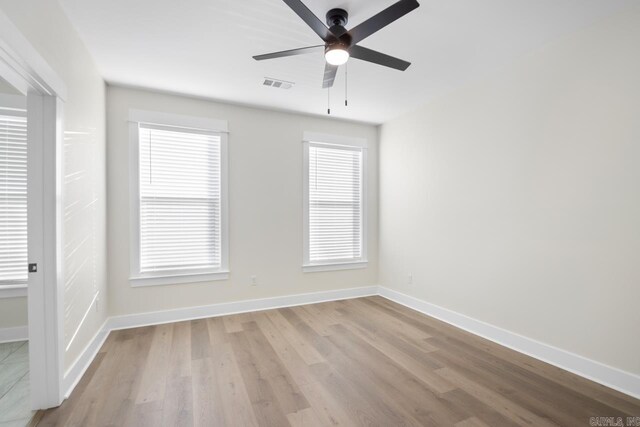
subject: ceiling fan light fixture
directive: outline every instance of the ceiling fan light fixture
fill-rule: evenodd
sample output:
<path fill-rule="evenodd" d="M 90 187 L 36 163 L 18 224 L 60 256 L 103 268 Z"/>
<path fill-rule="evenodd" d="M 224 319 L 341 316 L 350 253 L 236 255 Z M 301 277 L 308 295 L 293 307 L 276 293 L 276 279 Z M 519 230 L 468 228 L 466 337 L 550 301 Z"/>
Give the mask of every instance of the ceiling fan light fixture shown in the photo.
<path fill-rule="evenodd" d="M 325 51 L 325 58 L 328 63 L 335 66 L 339 66 L 344 64 L 349 60 L 350 55 L 345 45 L 334 45 L 332 46 L 328 46 Z"/>
<path fill-rule="evenodd" d="M 351 56 L 359 60 L 402 71 L 406 70 L 411 64 L 406 61 L 360 46 L 360 42 L 419 7 L 418 0 L 397 0 L 390 6 L 361 23 L 350 29 L 345 28 L 349 20 L 349 14 L 345 9 L 335 8 L 328 11 L 326 15 L 326 25 L 305 5 L 303 0 L 283 0 L 286 5 L 306 23 L 309 28 L 319 36 L 323 44 L 287 50 L 254 56 L 253 58 L 258 61 L 300 55 L 315 52 L 323 46 L 326 61 L 322 84 L 323 89 L 333 87 L 337 71 L 339 66 L 347 63 Z"/>

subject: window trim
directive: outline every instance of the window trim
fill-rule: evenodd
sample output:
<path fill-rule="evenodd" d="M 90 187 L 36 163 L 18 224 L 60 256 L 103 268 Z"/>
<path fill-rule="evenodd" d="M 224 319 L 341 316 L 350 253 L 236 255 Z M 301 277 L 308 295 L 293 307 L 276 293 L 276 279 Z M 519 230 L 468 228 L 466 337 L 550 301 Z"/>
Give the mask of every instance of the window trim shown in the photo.
<path fill-rule="evenodd" d="M 130 205 L 130 271 L 129 282 L 131 287 L 159 286 L 220 280 L 229 279 L 229 226 L 228 203 L 228 132 L 227 122 L 222 120 L 188 116 L 166 113 L 137 110 L 129 110 L 129 183 Z M 140 229 L 139 144 L 139 124 L 149 124 L 173 127 L 177 129 L 213 132 L 220 137 L 221 198 L 221 266 L 217 269 L 198 269 L 174 271 L 165 270 L 153 273 L 140 273 Z"/>
<path fill-rule="evenodd" d="M 4 285 L 0 286 L 0 299 L 22 297 L 26 297 L 28 293 L 28 287 L 25 283 L 24 285 Z"/>
<path fill-rule="evenodd" d="M 362 138 L 350 137 L 312 132 L 304 132 L 302 143 L 303 147 L 303 258 L 302 269 L 304 273 L 346 270 L 367 268 L 368 264 L 368 165 L 367 159 L 368 143 L 366 139 Z M 322 262 L 311 262 L 309 252 L 310 247 L 309 210 L 309 150 L 310 144 L 316 144 L 328 146 L 334 145 L 338 148 L 343 147 L 347 149 L 360 148 L 362 155 L 362 175 L 361 180 L 362 184 L 361 195 L 362 214 L 361 223 L 361 259 L 349 261 L 333 260 Z"/>

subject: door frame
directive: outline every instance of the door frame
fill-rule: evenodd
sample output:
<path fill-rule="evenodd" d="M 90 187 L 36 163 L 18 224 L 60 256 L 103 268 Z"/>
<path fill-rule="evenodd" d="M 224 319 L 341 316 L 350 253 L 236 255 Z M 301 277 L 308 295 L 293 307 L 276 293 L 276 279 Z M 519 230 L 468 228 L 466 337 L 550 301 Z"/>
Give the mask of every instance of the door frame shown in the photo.
<path fill-rule="evenodd" d="M 63 250 L 63 110 L 67 92 L 63 81 L 4 13 L 0 10 L 0 76 L 27 97 L 28 145 L 28 248 L 29 263 L 38 263 L 37 272 L 30 273 L 27 290 L 31 408 L 44 409 L 61 405 L 63 398 L 62 383 L 64 371 L 64 301 Z"/>

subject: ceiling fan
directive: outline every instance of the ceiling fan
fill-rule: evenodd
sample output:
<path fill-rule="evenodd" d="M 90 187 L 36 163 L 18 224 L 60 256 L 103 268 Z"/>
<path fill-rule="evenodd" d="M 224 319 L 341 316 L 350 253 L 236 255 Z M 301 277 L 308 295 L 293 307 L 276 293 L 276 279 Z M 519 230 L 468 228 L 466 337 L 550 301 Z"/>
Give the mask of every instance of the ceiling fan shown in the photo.
<path fill-rule="evenodd" d="M 338 67 L 346 63 L 350 57 L 403 71 L 407 70 L 411 63 L 358 45 L 364 39 L 417 8 L 420 4 L 415 0 L 401 0 L 348 31 L 345 27 L 348 21 L 348 12 L 343 9 L 331 9 L 326 15 L 326 20 L 328 27 L 299 0 L 282 0 L 323 40 L 324 44 L 254 56 L 255 61 L 312 53 L 320 48 L 324 48 L 326 62 L 323 83 L 323 88 L 329 88 L 333 86 Z"/>

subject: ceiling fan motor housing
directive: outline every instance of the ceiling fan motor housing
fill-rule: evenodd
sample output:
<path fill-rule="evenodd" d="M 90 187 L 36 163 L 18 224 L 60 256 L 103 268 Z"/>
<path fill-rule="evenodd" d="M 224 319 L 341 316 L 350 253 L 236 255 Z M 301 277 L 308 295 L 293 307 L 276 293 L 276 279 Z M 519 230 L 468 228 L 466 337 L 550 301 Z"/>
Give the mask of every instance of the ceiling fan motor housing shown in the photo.
<path fill-rule="evenodd" d="M 345 9 L 335 8 L 327 12 L 326 19 L 330 32 L 338 38 L 334 41 L 327 41 L 326 46 L 327 50 L 338 48 L 347 50 L 351 44 L 351 38 L 345 27 L 348 22 L 348 13 Z"/>

